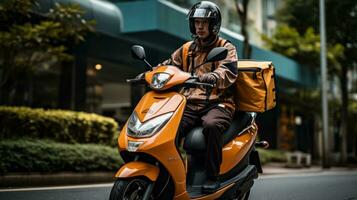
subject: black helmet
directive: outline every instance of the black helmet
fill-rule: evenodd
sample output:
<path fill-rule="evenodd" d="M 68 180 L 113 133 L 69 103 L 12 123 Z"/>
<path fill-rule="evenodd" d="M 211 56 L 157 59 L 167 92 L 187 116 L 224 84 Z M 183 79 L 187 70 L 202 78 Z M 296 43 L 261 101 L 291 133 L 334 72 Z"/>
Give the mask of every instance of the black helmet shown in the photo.
<path fill-rule="evenodd" d="M 221 15 L 219 7 L 215 4 L 211 2 L 207 1 L 203 1 L 193 5 L 188 14 L 189 23 L 190 31 L 193 35 L 196 35 L 194 20 L 196 18 L 209 18 L 210 22 L 209 27 L 210 33 L 212 33 L 215 35 L 219 34 L 221 23 Z"/>

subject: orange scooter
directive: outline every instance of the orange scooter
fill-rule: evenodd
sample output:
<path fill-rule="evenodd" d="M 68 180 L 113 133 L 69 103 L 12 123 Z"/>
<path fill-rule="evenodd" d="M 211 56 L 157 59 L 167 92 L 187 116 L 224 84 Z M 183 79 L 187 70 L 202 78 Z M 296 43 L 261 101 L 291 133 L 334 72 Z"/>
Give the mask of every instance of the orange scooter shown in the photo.
<path fill-rule="evenodd" d="M 229 129 L 224 134 L 223 160 L 220 169 L 220 188 L 209 194 L 201 192 L 201 187 L 207 180 L 204 162 L 206 149 L 202 127 L 196 127 L 189 132 L 184 140 L 183 147 L 186 154 L 182 153 L 177 135 L 179 126 L 186 104 L 186 98 L 177 91 L 185 87 L 202 87 L 213 88 L 210 84 L 199 82 L 197 78 L 188 73 L 182 71 L 174 66 L 159 66 L 153 69 L 146 60 L 144 48 L 135 44 L 132 48 L 132 53 L 135 58 L 144 61 L 150 68 L 144 78 L 132 79 L 127 81 L 133 84 L 147 84 L 152 89 L 143 96 L 120 133 L 118 140 L 120 154 L 125 163 L 115 175 L 116 179 L 110 194 L 110 200 L 127 199 L 133 200 L 140 199 L 169 199 L 182 200 L 195 199 L 199 200 L 212 199 L 248 199 L 251 187 L 258 176 L 258 172 L 262 172 L 258 153 L 254 146 L 268 147 L 266 142 L 256 143 L 257 129 L 255 122 L 256 113 L 237 112 Z M 216 47 L 208 55 L 205 63 L 223 60 L 227 55 L 227 49 L 223 47 Z"/>

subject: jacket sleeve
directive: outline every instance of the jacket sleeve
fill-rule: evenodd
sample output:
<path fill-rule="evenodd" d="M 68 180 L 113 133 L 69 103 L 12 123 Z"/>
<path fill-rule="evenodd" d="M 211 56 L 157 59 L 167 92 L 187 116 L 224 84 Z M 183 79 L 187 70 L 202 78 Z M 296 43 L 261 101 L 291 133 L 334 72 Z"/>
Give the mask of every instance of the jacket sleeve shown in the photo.
<path fill-rule="evenodd" d="M 181 69 L 182 69 L 182 46 L 178 49 L 173 53 L 172 53 L 170 58 L 166 60 L 159 64 L 159 66 L 162 65 L 173 65 Z"/>
<path fill-rule="evenodd" d="M 236 80 L 238 73 L 237 63 L 238 59 L 237 53 L 236 49 L 234 45 L 228 42 L 223 46 L 228 49 L 228 53 L 226 59 L 218 62 L 218 66 L 213 72 L 217 79 L 217 80 L 216 84 L 218 89 L 223 89 L 227 88 L 233 84 Z"/>

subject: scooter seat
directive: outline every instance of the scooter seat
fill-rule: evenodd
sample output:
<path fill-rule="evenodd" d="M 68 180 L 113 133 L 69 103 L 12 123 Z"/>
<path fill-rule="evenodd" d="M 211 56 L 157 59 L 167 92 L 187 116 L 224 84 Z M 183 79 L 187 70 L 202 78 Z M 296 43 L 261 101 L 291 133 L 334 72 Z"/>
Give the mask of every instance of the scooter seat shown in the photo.
<path fill-rule="evenodd" d="M 231 124 L 229 128 L 223 135 L 223 145 L 229 144 L 228 143 L 240 134 L 244 132 L 243 130 L 253 123 L 255 118 L 255 112 L 254 114 L 247 112 L 236 112 Z M 183 146 L 187 153 L 192 154 L 205 153 L 206 151 L 206 145 L 204 136 L 202 132 L 203 128 L 200 126 L 192 129 L 187 135 L 184 142 L 184 146 Z"/>

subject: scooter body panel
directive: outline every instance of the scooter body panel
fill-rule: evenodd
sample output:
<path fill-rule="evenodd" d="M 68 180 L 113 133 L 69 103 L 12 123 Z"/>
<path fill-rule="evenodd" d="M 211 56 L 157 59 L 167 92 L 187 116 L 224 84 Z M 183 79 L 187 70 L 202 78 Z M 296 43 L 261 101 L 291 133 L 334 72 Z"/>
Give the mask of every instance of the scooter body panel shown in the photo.
<path fill-rule="evenodd" d="M 175 144 L 176 134 L 185 108 L 186 102 L 185 98 L 181 94 L 174 92 L 159 93 L 154 91 L 150 91 L 141 99 L 135 110 L 140 120 L 148 120 L 165 113 L 174 112 L 171 118 L 161 130 L 153 136 L 146 138 L 135 138 L 127 135 L 127 123 L 123 128 L 118 139 L 119 147 L 120 151 L 127 150 L 129 141 L 134 142 L 142 142 L 142 143 L 135 152 L 142 152 L 150 155 L 157 159 L 167 170 L 175 183 L 175 196 L 187 194 L 186 189 L 186 181 L 185 166 L 180 154 L 177 149 Z"/>
<path fill-rule="evenodd" d="M 175 92 L 164 93 L 160 93 L 153 91 L 151 91 L 144 95 L 136 107 L 135 110 L 141 122 L 145 122 L 163 114 L 176 111 L 185 98 L 181 95 Z"/>
<path fill-rule="evenodd" d="M 144 176 L 148 178 L 148 179 L 152 181 L 156 181 L 160 171 L 158 167 L 150 164 L 138 161 L 132 161 L 134 162 L 130 162 L 123 165 L 116 174 L 115 177 L 120 178 L 124 178 L 135 177 Z"/>
<path fill-rule="evenodd" d="M 257 126 L 258 125 L 254 124 L 252 126 L 243 133 L 238 136 L 233 140 L 224 146 L 222 152 L 222 163 L 220 169 L 220 175 L 227 173 L 229 171 L 235 167 L 243 158 L 247 153 L 254 143 L 257 135 Z"/>
<path fill-rule="evenodd" d="M 169 75 L 170 75 L 170 79 L 168 81 L 160 90 L 165 90 L 172 87 L 176 85 L 179 85 L 183 83 L 189 78 L 192 76 L 189 73 L 181 71 L 179 68 L 170 66 L 159 66 L 153 71 L 147 72 L 145 75 L 145 80 L 149 83 L 151 82 L 154 75 L 154 74 L 159 73 L 165 73 Z"/>

